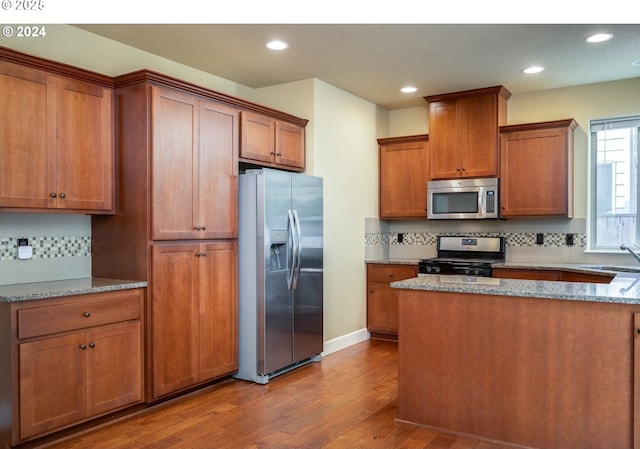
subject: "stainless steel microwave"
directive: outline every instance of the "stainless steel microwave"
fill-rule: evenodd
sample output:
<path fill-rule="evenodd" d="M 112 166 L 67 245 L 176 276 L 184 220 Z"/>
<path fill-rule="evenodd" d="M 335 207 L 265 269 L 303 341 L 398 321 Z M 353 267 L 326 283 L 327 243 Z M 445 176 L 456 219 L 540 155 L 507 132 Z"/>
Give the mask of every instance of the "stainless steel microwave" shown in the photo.
<path fill-rule="evenodd" d="M 463 179 L 430 181 L 427 185 L 427 219 L 499 219 L 499 206 L 498 195 L 499 180 L 495 178 L 479 178 L 477 179 Z"/>

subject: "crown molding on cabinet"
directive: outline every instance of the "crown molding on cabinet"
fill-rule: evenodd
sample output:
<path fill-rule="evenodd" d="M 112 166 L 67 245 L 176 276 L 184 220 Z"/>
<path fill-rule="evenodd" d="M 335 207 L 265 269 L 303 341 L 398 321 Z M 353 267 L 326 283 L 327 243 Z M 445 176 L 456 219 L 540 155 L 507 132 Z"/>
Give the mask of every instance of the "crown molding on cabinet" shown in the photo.
<path fill-rule="evenodd" d="M 54 61 L 33 56 L 0 46 L 0 60 L 2 60 L 36 69 L 43 70 L 52 74 L 66 77 L 99 85 L 103 87 L 114 88 L 113 78 L 109 76 L 72 66 L 67 64 Z"/>

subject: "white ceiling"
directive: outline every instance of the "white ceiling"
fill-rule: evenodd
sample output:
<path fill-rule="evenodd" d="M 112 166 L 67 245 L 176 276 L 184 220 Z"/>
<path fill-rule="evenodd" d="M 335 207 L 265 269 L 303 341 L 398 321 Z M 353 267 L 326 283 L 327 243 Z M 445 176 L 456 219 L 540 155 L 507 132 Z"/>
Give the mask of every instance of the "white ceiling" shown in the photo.
<path fill-rule="evenodd" d="M 514 94 L 599 82 L 640 77 L 640 66 L 630 65 L 640 58 L 640 25 L 538 24 L 456 24 L 399 24 L 359 25 L 337 24 L 218 24 L 214 25 L 130 24 L 77 25 L 86 30 L 253 88 L 257 88 L 311 78 L 316 78 L 388 109 L 404 108 L 424 104 L 423 96 L 499 85 L 503 85 Z M 584 39 L 593 33 L 606 31 L 615 34 L 612 40 L 598 44 L 587 44 Z M 264 43 L 275 38 L 287 41 L 291 46 L 281 53 L 267 50 Z M 524 75 L 521 70 L 532 65 L 543 65 L 547 70 L 537 75 Z M 409 83 L 419 88 L 415 94 L 403 94 L 398 90 Z"/>

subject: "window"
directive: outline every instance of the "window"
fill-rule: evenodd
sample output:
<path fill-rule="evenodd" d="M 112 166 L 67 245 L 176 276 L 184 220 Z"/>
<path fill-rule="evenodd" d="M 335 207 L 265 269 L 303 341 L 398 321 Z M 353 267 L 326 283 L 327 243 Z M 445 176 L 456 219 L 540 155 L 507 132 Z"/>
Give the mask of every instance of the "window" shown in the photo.
<path fill-rule="evenodd" d="M 592 180 L 589 247 L 596 250 L 618 249 L 621 243 L 629 245 L 640 242 L 640 229 L 638 225 L 638 192 L 639 188 L 638 175 L 638 151 L 640 131 L 640 116 L 613 119 L 592 120 L 590 124 L 591 144 L 591 176 Z"/>

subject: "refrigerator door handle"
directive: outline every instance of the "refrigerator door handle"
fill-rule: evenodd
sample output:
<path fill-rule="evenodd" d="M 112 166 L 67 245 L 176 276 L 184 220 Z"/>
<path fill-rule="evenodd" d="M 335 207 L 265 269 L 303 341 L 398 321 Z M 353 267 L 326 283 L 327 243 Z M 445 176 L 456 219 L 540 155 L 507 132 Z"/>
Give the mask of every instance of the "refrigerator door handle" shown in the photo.
<path fill-rule="evenodd" d="M 291 208 L 288 211 L 288 228 L 289 236 L 291 240 L 291 249 L 292 253 L 291 260 L 291 265 L 289 268 L 289 273 L 287 279 L 288 290 L 291 290 L 295 288 L 294 284 L 295 268 L 297 264 L 298 254 L 298 242 L 296 234 L 295 223 L 293 214 Z"/>
<path fill-rule="evenodd" d="M 297 287 L 302 261 L 302 236 L 300 220 L 297 210 L 293 209 L 293 213 L 298 243 L 297 246 L 297 251 L 298 253 L 297 258 L 297 262 L 295 266 L 295 274 L 293 280 L 293 289 L 296 289 Z"/>

